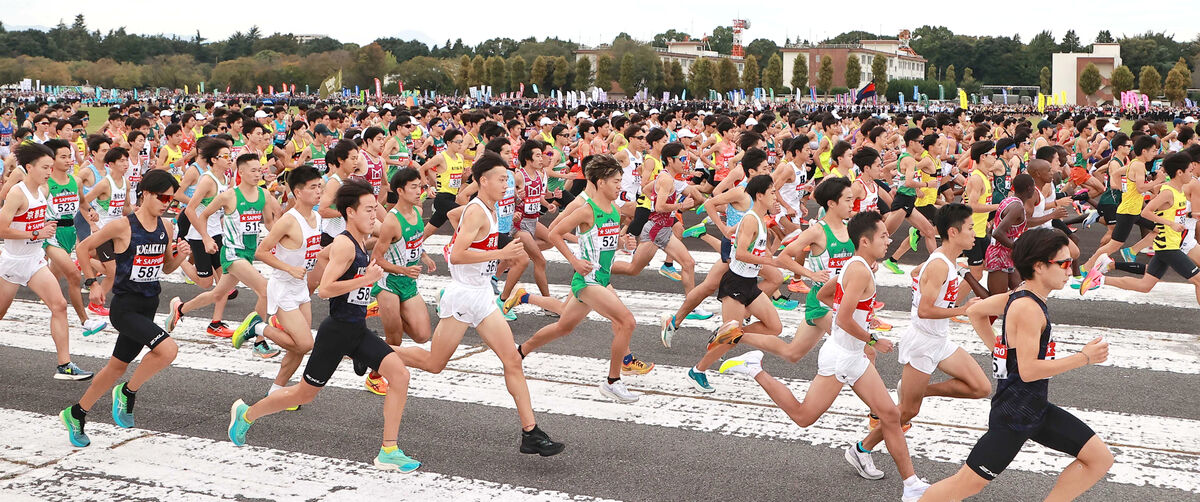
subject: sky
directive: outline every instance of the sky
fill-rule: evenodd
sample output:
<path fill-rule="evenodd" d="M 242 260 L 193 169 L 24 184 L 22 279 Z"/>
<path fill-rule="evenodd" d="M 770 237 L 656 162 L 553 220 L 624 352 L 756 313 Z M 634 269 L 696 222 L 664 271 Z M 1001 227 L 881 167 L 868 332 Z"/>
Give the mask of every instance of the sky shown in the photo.
<path fill-rule="evenodd" d="M 962 2 L 858 0 L 854 2 L 749 2 L 738 5 L 730 1 L 697 0 L 664 2 L 609 0 L 596 2 L 566 1 L 556 8 L 553 2 L 520 3 L 468 0 L 449 1 L 319 2 L 308 0 L 253 2 L 222 0 L 173 3 L 186 11 L 181 16 L 163 13 L 164 1 L 126 0 L 115 3 L 90 0 L 59 0 L 51 3 L 26 1 L 14 2 L 0 10 L 0 21 L 10 28 L 54 27 L 60 20 L 70 25 L 78 12 L 84 14 L 89 29 L 104 32 L 124 26 L 127 32 L 146 34 L 176 34 L 190 38 L 198 30 L 205 39 L 218 40 L 257 24 L 263 33 L 324 34 L 345 42 L 364 44 L 377 38 L 396 37 L 440 44 L 460 37 L 469 46 L 494 37 L 525 38 L 555 36 L 588 45 L 609 42 L 623 30 L 641 41 L 672 28 L 699 37 L 739 17 L 751 21 L 743 42 L 765 37 L 782 45 L 787 38 L 819 41 L 852 30 L 891 35 L 927 24 L 944 25 L 959 35 L 1019 35 L 1025 43 L 1041 30 L 1050 30 L 1059 41 L 1068 29 L 1074 29 L 1084 44 L 1091 43 L 1099 30 L 1108 29 L 1116 37 L 1160 30 L 1180 40 L 1192 40 L 1200 29 L 1193 15 L 1166 15 L 1161 8 L 1136 8 L 1136 3 L 1109 0 L 1044 2 L 1011 1 L 1000 4 L 978 2 L 986 7 L 967 14 Z M 1004 5 L 1004 12 L 992 14 L 997 5 Z M 1183 0 L 1178 5 L 1190 5 L 1195 0 Z"/>

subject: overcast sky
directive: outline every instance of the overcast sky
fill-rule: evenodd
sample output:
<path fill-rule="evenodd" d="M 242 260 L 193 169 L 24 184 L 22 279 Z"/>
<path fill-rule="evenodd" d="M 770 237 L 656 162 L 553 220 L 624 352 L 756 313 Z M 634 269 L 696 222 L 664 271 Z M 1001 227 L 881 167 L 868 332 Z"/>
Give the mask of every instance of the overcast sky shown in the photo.
<path fill-rule="evenodd" d="M 352 2 L 208 0 L 199 2 L 61 0 L 50 2 L 11 2 L 0 11 L 0 20 L 8 27 L 52 27 L 61 20 L 70 25 L 77 12 L 85 15 L 89 28 L 103 32 L 123 26 L 130 32 L 145 34 L 165 33 L 191 37 L 197 28 L 208 40 L 219 40 L 257 23 L 263 33 L 325 34 L 344 42 L 365 43 L 388 36 L 439 43 L 460 37 L 469 46 L 493 37 L 521 38 L 555 36 L 589 45 L 610 41 L 622 30 L 643 41 L 671 28 L 700 36 L 741 16 L 752 23 L 744 42 L 766 37 L 782 45 L 787 37 L 818 41 L 846 31 L 858 30 L 891 35 L 926 24 L 946 26 L 956 33 L 974 35 L 1020 35 L 1024 43 L 1041 30 L 1051 30 L 1058 41 L 1068 29 L 1075 29 L 1084 44 L 1092 42 L 1100 29 L 1109 29 L 1117 38 L 1153 30 L 1175 35 L 1176 40 L 1192 40 L 1198 32 L 1193 0 L 1183 0 L 1177 5 L 1189 5 L 1193 15 L 1169 15 L 1159 7 L 1176 7 L 1173 2 L 1153 4 L 1109 0 L 978 3 L 967 9 L 962 2 L 860 0 L 852 2 L 748 2 L 739 6 L 730 1 L 698 0 L 661 2 L 611 0 L 550 2 L 411 1 Z M 1000 11 L 987 19 L 976 13 Z M 745 10 L 751 3 L 771 6 Z"/>

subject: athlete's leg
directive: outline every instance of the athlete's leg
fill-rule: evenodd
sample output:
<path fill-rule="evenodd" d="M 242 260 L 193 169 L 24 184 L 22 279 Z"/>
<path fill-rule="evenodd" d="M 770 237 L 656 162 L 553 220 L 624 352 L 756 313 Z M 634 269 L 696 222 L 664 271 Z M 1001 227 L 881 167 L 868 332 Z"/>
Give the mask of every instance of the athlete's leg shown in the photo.
<path fill-rule="evenodd" d="M 71 361 L 69 350 L 69 335 L 65 300 L 57 280 L 47 267 L 43 267 L 33 274 L 27 283 L 30 290 L 39 296 L 45 305 L 51 311 L 50 332 L 56 351 L 58 364 L 62 365 Z M 8 302 L 4 307 L 5 312 L 12 300 L 10 296 L 4 295 Z M 14 296 L 17 290 L 13 289 Z"/>
<path fill-rule="evenodd" d="M 501 360 L 507 389 L 514 400 L 523 430 L 528 431 L 533 429 L 536 425 L 536 420 L 533 412 L 530 395 L 521 364 L 521 358 L 517 351 L 511 331 L 502 314 L 497 310 L 488 315 L 477 327 L 477 332 L 481 338 Z"/>

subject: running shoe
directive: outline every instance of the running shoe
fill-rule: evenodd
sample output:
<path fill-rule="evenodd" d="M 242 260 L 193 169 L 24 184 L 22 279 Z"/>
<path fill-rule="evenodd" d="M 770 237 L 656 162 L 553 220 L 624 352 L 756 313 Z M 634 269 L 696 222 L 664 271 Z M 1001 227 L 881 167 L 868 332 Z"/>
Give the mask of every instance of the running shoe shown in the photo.
<path fill-rule="evenodd" d="M 698 238 L 705 234 L 707 230 L 707 225 L 711 220 L 706 216 L 702 221 L 695 225 L 687 228 L 683 231 L 682 236 L 685 238 Z"/>
<path fill-rule="evenodd" d="M 628 364 L 622 364 L 621 373 L 623 375 L 643 375 L 649 373 L 654 367 L 654 363 L 647 363 L 639 359 L 635 358 Z"/>
<path fill-rule="evenodd" d="M 880 425 L 880 418 L 873 413 L 868 413 L 868 424 L 869 430 L 873 430 L 877 429 Z M 912 426 L 911 422 L 902 425 L 902 431 L 906 433 L 910 430 Z M 897 396 L 899 392 L 897 388 Z"/>
<path fill-rule="evenodd" d="M 905 484 L 902 498 L 902 502 L 918 502 L 920 499 L 930 486 L 924 479 L 919 478 L 911 485 Z"/>
<path fill-rule="evenodd" d="M 113 388 L 112 393 L 112 417 L 115 424 L 123 428 L 130 428 L 134 427 L 134 415 L 132 409 L 132 400 L 128 399 L 123 391 L 128 383 L 122 383 Z"/>
<path fill-rule="evenodd" d="M 665 348 L 670 348 L 672 339 L 676 331 L 675 318 L 674 314 L 664 315 L 661 318 L 661 323 L 660 338 Z"/>
<path fill-rule="evenodd" d="M 245 318 L 241 324 L 233 331 L 231 338 L 232 344 L 235 349 L 239 349 L 243 345 L 245 341 L 256 336 L 255 331 L 255 327 L 263 322 L 262 318 L 257 312 L 252 310 Z"/>
<path fill-rule="evenodd" d="M 1137 262 L 1137 255 L 1133 252 L 1132 248 L 1121 248 L 1120 253 L 1121 258 L 1123 262 Z"/>
<path fill-rule="evenodd" d="M 401 450 L 396 448 L 389 452 L 382 447 L 374 460 L 375 467 L 382 470 L 389 470 L 398 471 L 402 473 L 410 473 L 416 470 L 421 466 L 420 462 L 408 456 Z"/>
<path fill-rule="evenodd" d="M 56 367 L 56 372 L 52 378 L 62 380 L 82 381 L 91 379 L 94 375 L 93 373 L 82 369 L 73 362 L 70 362 Z"/>
<path fill-rule="evenodd" d="M 681 281 L 681 275 L 678 269 L 673 265 L 668 267 L 665 263 L 659 270 L 659 274 L 670 279 L 674 281 Z"/>
<path fill-rule="evenodd" d="M 276 356 L 280 353 L 279 349 L 271 346 L 266 340 L 261 340 L 263 341 L 256 342 L 253 347 L 253 352 L 255 356 L 266 359 L 267 358 L 271 358 Z"/>
<path fill-rule="evenodd" d="M 505 311 L 504 306 L 504 302 L 497 295 L 496 300 L 496 304 L 498 308 L 501 312 L 506 321 L 512 321 L 516 320 L 517 316 L 515 312 Z"/>
<path fill-rule="evenodd" d="M 772 300 L 773 305 L 779 310 L 790 311 L 795 310 L 799 305 L 799 301 L 780 296 L 779 298 Z"/>
<path fill-rule="evenodd" d="M 209 324 L 206 330 L 206 332 L 210 335 L 223 338 L 233 338 L 234 331 L 227 326 L 227 324 L 222 321 L 214 321 Z"/>
<path fill-rule="evenodd" d="M 527 292 L 524 287 L 519 287 L 502 303 L 502 313 L 508 314 L 516 305 L 521 304 L 521 300 Z"/>
<path fill-rule="evenodd" d="M 384 396 L 387 394 L 389 385 L 386 379 L 381 375 L 377 373 L 373 373 L 366 376 L 365 383 L 365 387 L 371 392 L 377 395 Z"/>
<path fill-rule="evenodd" d="M 521 443 L 519 449 L 522 454 L 537 454 L 544 457 L 552 456 L 561 453 L 565 448 L 565 444 L 556 442 L 550 439 L 547 434 L 535 425 L 533 429 L 529 431 L 522 431 Z"/>
<path fill-rule="evenodd" d="M 897 275 L 901 275 L 905 272 L 901 269 L 896 262 L 889 258 L 883 261 L 883 265 L 886 269 L 892 273 Z"/>
<path fill-rule="evenodd" d="M 808 294 L 811 289 L 803 280 L 793 279 L 787 286 L 788 291 L 793 293 L 800 294 Z"/>
<path fill-rule="evenodd" d="M 378 301 L 376 300 L 368 304 L 365 318 L 370 318 L 379 316 L 379 308 Z"/>
<path fill-rule="evenodd" d="M 686 317 L 686 319 L 693 320 L 706 320 L 714 316 L 715 314 L 702 308 L 697 307 L 690 313 Z"/>
<path fill-rule="evenodd" d="M 78 420 L 73 417 L 71 413 L 71 406 L 59 413 L 60 418 L 67 430 L 70 443 L 74 446 L 79 447 L 85 447 L 90 445 L 90 440 L 84 430 L 85 424 L 85 420 Z"/>
<path fill-rule="evenodd" d="M 628 390 L 621 380 L 612 383 L 604 382 L 600 384 L 599 389 L 601 394 L 608 398 L 620 403 L 632 403 L 639 400 L 640 395 L 632 392 Z"/>
<path fill-rule="evenodd" d="M 90 318 L 83 322 L 83 336 L 86 337 L 93 335 L 105 329 L 108 325 L 108 323 L 99 319 Z"/>
<path fill-rule="evenodd" d="M 1081 296 L 1088 291 L 1098 288 L 1103 281 L 1103 276 L 1108 270 L 1108 266 L 1112 263 L 1112 259 L 1105 254 L 1101 254 L 1097 259 L 1094 265 L 1087 273 L 1079 289 Z"/>
<path fill-rule="evenodd" d="M 713 393 L 715 390 L 708 382 L 706 374 L 702 372 L 698 372 L 693 368 L 688 368 L 687 379 L 690 385 L 699 392 L 704 393 Z"/>
<path fill-rule="evenodd" d="M 109 315 L 110 311 L 101 304 L 89 303 L 87 307 L 88 311 L 96 315 L 106 317 Z"/>
<path fill-rule="evenodd" d="M 1087 211 L 1083 224 L 1085 228 L 1089 228 L 1093 224 L 1097 222 L 1100 216 L 1100 214 L 1096 209 L 1092 209 Z"/>
<path fill-rule="evenodd" d="M 240 398 L 233 403 L 230 412 L 230 424 L 228 430 L 228 438 L 237 446 L 243 446 L 245 443 L 246 434 L 252 423 L 245 418 L 245 414 L 249 408 Z"/>
<path fill-rule="evenodd" d="M 857 444 L 852 444 L 847 449 L 844 456 L 846 460 L 856 471 L 862 477 L 869 480 L 877 480 L 882 478 L 886 475 L 874 465 L 870 452 L 863 452 L 858 450 Z"/>
<path fill-rule="evenodd" d="M 910 227 L 909 232 L 909 244 L 912 251 L 917 251 L 920 238 L 920 234 L 918 230 L 914 227 Z"/>
<path fill-rule="evenodd" d="M 722 374 L 729 373 L 738 374 L 753 378 L 761 369 L 761 361 L 764 355 L 762 351 L 755 350 L 734 358 L 728 359 L 720 366 L 719 371 Z"/>
<path fill-rule="evenodd" d="M 722 325 L 714 334 L 711 338 L 707 346 L 707 350 L 712 350 L 720 345 L 727 344 L 736 345 L 740 340 L 743 335 L 739 321 L 729 321 Z"/>
<path fill-rule="evenodd" d="M 169 312 L 164 321 L 164 330 L 169 333 L 172 332 L 183 314 L 180 310 L 183 302 L 177 297 L 173 297 L 169 304 Z"/>

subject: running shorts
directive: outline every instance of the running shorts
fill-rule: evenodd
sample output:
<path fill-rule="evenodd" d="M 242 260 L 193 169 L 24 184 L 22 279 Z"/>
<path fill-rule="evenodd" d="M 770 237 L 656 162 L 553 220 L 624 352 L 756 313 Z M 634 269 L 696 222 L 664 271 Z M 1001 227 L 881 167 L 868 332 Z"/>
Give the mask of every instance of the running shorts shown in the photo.
<path fill-rule="evenodd" d="M 1031 440 L 1048 448 L 1076 457 L 1084 446 L 1095 434 L 1091 428 L 1073 415 L 1052 404 L 1048 403 L 1041 426 L 1028 431 L 1014 431 L 1000 424 L 991 424 L 987 432 L 979 439 L 966 460 L 966 466 L 982 478 L 991 481 L 1004 471 L 1019 452 L 1026 441 Z"/>
<path fill-rule="evenodd" d="M 319 325 L 312 350 L 303 373 L 303 381 L 317 387 L 323 387 L 336 370 L 343 357 L 348 356 L 372 369 L 377 370 L 385 357 L 395 351 L 366 326 L 365 320 L 354 322 L 341 321 L 328 316 Z"/>

